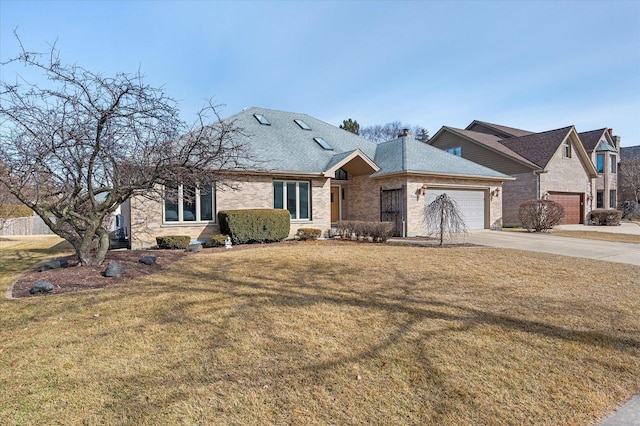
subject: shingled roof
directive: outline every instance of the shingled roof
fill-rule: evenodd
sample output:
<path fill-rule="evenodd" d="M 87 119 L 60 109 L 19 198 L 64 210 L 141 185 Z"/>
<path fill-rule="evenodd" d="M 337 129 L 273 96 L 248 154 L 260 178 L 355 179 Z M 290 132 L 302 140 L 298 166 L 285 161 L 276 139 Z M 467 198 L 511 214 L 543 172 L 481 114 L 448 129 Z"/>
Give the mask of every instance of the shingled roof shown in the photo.
<path fill-rule="evenodd" d="M 598 129 L 590 131 L 584 132 L 579 133 L 580 139 L 584 147 L 587 152 L 592 152 L 598 145 L 607 129 L 603 128 L 604 129 Z"/>
<path fill-rule="evenodd" d="M 501 140 L 500 143 L 539 166 L 540 168 L 544 168 L 555 153 L 560 145 L 574 128 L 573 126 L 569 126 L 562 128 L 544 132 L 531 134 L 526 136 Z"/>
<path fill-rule="evenodd" d="M 640 159 L 640 145 L 636 145 L 638 146 L 625 147 L 621 147 L 621 158 L 622 160 L 635 159 L 635 158 Z"/>
<path fill-rule="evenodd" d="M 500 134 L 504 134 L 511 137 L 519 137 L 529 135 L 535 133 L 530 131 L 491 123 L 478 120 L 474 120 L 466 129 L 467 130 L 471 129 L 475 125 L 473 124 L 478 124 L 488 128 L 496 130 Z"/>
<path fill-rule="evenodd" d="M 471 161 L 444 151 L 414 139 L 408 136 L 404 136 L 396 139 L 378 144 L 375 158 L 375 162 L 381 169 L 372 176 L 378 176 L 404 172 L 423 174 L 461 176 L 467 177 L 472 176 L 476 177 L 493 178 L 504 180 L 513 180 L 509 176 Z"/>
<path fill-rule="evenodd" d="M 503 174 L 465 159 L 452 155 L 409 137 L 403 137 L 380 144 L 368 140 L 305 114 L 288 112 L 263 108 L 251 107 L 226 119 L 242 130 L 242 134 L 238 136 L 247 149 L 257 160 L 261 171 L 296 174 L 324 175 L 357 155 L 360 163 L 367 164 L 369 172 L 376 176 L 402 172 L 411 172 L 429 174 L 444 174 L 506 180 L 512 179 Z M 263 115 L 270 124 L 261 124 L 256 115 Z M 331 149 L 323 148 L 316 138 L 321 138 Z M 301 120 L 307 125 L 308 129 L 303 128 L 294 120 Z"/>

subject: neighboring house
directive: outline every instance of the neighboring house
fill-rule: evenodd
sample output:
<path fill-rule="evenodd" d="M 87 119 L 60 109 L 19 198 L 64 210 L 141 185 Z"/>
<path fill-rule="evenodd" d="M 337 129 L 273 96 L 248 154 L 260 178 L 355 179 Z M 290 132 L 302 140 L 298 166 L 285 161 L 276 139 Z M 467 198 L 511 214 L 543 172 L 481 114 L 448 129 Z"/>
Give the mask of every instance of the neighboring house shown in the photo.
<path fill-rule="evenodd" d="M 596 191 L 594 208 L 599 209 L 617 209 L 619 205 L 618 188 L 618 164 L 620 160 L 620 136 L 613 136 L 613 130 L 604 128 L 578 134 L 585 148 L 590 155 L 592 163 L 594 164 L 598 175 L 595 181 L 595 191 Z"/>
<path fill-rule="evenodd" d="M 142 197 L 134 197 L 122 207 L 133 247 L 154 245 L 156 236 L 181 234 L 202 240 L 220 232 L 216 213 L 221 210 L 256 208 L 288 209 L 291 215 L 291 237 L 301 227 L 320 228 L 326 236 L 335 223 L 341 220 L 388 221 L 394 222 L 394 235 L 424 235 L 422 212 L 425 204 L 445 191 L 461 204 L 467 224 L 471 229 L 498 228 L 502 227 L 502 183 L 514 178 L 417 141 L 407 134 L 379 145 L 307 115 L 253 107 L 227 118 L 244 131 L 241 136 L 250 154 L 258 160 L 259 167 L 250 170 L 230 171 L 226 185 L 213 188 L 165 188 L 165 203 L 151 201 Z M 189 203 L 182 199 L 183 192 L 188 190 L 196 194 L 195 202 Z"/>
<path fill-rule="evenodd" d="M 508 175 L 515 177 L 515 181 L 505 181 L 503 188 L 503 221 L 505 225 L 519 225 L 518 212 L 520 204 L 526 200 L 545 198 L 559 202 L 565 209 L 564 223 L 584 223 L 587 215 L 593 207 L 593 199 L 595 195 L 594 179 L 598 176 L 591 159 L 590 153 L 586 151 L 575 128 L 571 126 L 545 132 L 537 133 L 475 120 L 465 130 L 444 126 L 428 141 L 431 145 Z"/>
<path fill-rule="evenodd" d="M 625 147 L 620 148 L 621 157 L 621 161 L 618 180 L 620 195 L 619 200 L 620 202 L 629 201 L 635 201 L 640 202 L 640 197 L 636 192 L 638 179 L 640 181 L 640 145 L 637 146 Z M 635 188 L 630 184 L 630 179 L 634 179 L 636 183 Z"/>

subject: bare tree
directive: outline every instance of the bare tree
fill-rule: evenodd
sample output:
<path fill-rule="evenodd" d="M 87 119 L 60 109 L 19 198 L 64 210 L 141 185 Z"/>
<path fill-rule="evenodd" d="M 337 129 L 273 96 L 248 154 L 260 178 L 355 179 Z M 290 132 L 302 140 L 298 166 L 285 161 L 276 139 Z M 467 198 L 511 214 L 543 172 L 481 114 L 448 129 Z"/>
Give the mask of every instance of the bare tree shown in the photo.
<path fill-rule="evenodd" d="M 640 156 L 634 156 L 623 160 L 620 164 L 619 170 L 621 181 L 622 192 L 621 196 L 628 198 L 622 201 L 634 201 L 640 204 Z M 633 199 L 629 198 L 633 197 Z"/>
<path fill-rule="evenodd" d="M 146 85 L 140 72 L 133 74 L 119 73 L 110 78 L 75 65 L 61 64 L 55 45 L 45 55 L 26 51 L 16 35 L 23 53 L 1 65 L 21 64 L 46 76 L 46 82 L 31 82 L 17 77 L 15 84 L 4 80 L 0 84 L 0 182 L 20 201 L 42 218 L 52 231 L 72 244 L 82 265 L 98 265 L 103 262 L 110 243 L 105 223 L 118 206 L 135 194 L 156 197 L 162 197 L 162 186 L 175 187 L 180 184 L 192 186 L 213 184 L 223 180 L 227 171 L 245 164 L 246 156 L 242 145 L 236 142 L 234 135 L 240 131 L 232 122 L 219 120 L 215 104 L 210 102 L 201 110 L 193 125 L 188 125 L 179 118 L 176 101 L 166 95 L 163 90 Z M 215 124 L 207 125 L 216 118 Z"/>
<path fill-rule="evenodd" d="M 401 135 L 404 129 L 408 129 L 414 138 L 423 142 L 427 142 L 429 136 L 427 130 L 420 126 L 413 126 L 404 124 L 398 120 L 393 122 L 390 122 L 384 125 L 374 125 L 360 128 L 360 136 L 375 142 L 380 143 L 395 139 Z"/>
<path fill-rule="evenodd" d="M 436 235 L 442 247 L 445 234 L 449 239 L 453 239 L 457 235 L 467 232 L 466 224 L 459 206 L 455 200 L 450 198 L 445 192 L 436 198 L 433 202 L 425 206 L 424 211 L 423 221 L 426 227 L 428 235 Z"/>

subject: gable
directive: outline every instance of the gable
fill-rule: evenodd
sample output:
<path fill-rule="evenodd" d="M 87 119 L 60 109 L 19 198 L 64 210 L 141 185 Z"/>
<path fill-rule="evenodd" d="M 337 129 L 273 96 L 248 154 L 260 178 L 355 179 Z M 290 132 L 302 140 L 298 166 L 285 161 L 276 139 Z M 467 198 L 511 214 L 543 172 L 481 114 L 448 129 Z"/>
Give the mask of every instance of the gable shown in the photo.
<path fill-rule="evenodd" d="M 556 150 L 546 164 L 545 169 L 551 173 L 558 173 L 562 175 L 564 179 L 569 179 L 578 180 L 583 183 L 585 179 L 597 177 L 597 173 L 590 156 L 585 150 L 577 133 L 574 129 L 572 132 L 569 132 L 559 145 Z M 569 142 L 571 149 L 571 157 L 567 158 L 564 154 L 564 143 Z"/>

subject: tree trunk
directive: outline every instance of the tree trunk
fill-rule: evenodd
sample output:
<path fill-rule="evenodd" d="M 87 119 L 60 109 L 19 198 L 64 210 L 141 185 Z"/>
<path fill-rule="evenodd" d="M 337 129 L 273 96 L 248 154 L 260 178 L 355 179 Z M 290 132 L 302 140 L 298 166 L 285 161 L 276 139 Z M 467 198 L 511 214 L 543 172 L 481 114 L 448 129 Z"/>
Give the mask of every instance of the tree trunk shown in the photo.
<path fill-rule="evenodd" d="M 106 256 L 109 246 L 109 236 L 107 231 L 101 228 L 100 228 L 93 234 L 88 233 L 80 240 L 73 244 L 77 254 L 81 266 L 98 266 L 102 264 Z M 95 241 L 97 241 L 97 250 L 92 250 Z M 96 235 L 99 237 L 96 239 Z"/>
<path fill-rule="evenodd" d="M 441 205 L 440 218 L 440 246 L 444 245 L 443 244 L 444 227 L 445 209 L 445 204 L 443 201 Z"/>

